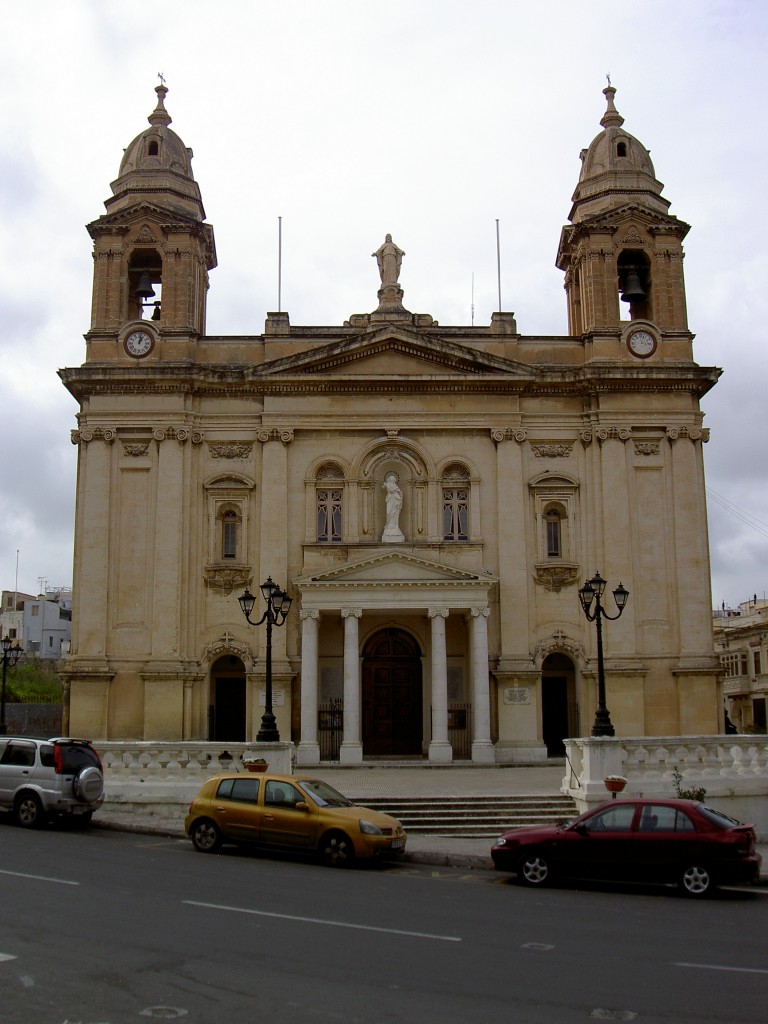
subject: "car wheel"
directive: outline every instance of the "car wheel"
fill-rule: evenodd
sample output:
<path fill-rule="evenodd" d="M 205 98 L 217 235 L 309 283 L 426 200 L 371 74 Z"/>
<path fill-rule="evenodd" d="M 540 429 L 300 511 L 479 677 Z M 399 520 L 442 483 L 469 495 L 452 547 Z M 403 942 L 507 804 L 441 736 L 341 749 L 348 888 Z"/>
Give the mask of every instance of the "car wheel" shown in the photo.
<path fill-rule="evenodd" d="M 14 806 L 14 814 L 16 823 L 21 827 L 26 828 L 37 828 L 42 826 L 46 820 L 39 797 L 32 793 L 22 793 L 16 800 Z"/>
<path fill-rule="evenodd" d="M 348 867 L 353 864 L 355 855 L 352 841 L 345 833 L 336 831 L 328 833 L 322 837 L 319 849 L 323 862 L 329 867 Z"/>
<path fill-rule="evenodd" d="M 685 867 L 680 874 L 679 885 L 684 895 L 692 897 L 704 897 L 710 894 L 715 887 L 709 869 L 701 864 L 692 864 Z"/>
<path fill-rule="evenodd" d="M 543 886 L 552 880 L 552 870 L 548 861 L 541 851 L 532 851 L 523 855 L 518 861 L 517 872 L 518 878 L 521 883 L 528 886 Z"/>
<path fill-rule="evenodd" d="M 222 835 L 216 824 L 211 819 L 200 819 L 195 822 L 190 830 L 190 837 L 194 847 L 200 852 L 207 853 L 213 853 L 219 850 L 222 844 Z"/>

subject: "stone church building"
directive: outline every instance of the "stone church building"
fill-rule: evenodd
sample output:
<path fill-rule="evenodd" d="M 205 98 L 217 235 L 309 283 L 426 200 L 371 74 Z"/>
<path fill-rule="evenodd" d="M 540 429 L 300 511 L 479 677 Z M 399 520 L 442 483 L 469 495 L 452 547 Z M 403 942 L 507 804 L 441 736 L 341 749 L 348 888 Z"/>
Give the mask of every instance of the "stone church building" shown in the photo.
<path fill-rule="evenodd" d="M 161 84 L 148 127 L 127 146 L 104 214 L 87 226 L 94 245 L 92 316 L 83 365 L 59 371 L 80 409 L 73 442 L 79 447 L 72 652 L 64 672 L 70 732 L 98 739 L 254 741 L 266 697 L 266 628 L 248 625 L 237 600 L 246 587 L 255 593 L 254 621 L 266 608 L 258 588 L 269 576 L 294 600 L 284 624 L 271 630 L 271 692 L 281 740 L 293 740 L 299 765 L 393 757 L 433 762 L 532 763 L 561 753 L 563 737 L 589 735 L 598 697 L 596 626 L 585 618 L 577 590 L 597 569 L 607 581 L 605 611 L 616 614 L 610 591 L 622 582 L 630 595 L 623 615 L 604 629 L 607 704 L 617 736 L 719 733 L 719 666 L 713 647 L 700 402 L 721 371 L 695 363 L 686 309 L 682 244 L 689 225 L 671 215 L 646 147 L 625 130 L 609 85 L 601 130 L 581 155 L 581 171 L 556 256 L 565 284 L 568 333 L 557 337 L 522 336 L 512 313 L 498 311 L 485 326 L 445 326 L 404 306 L 408 259 L 388 234 L 370 260 L 372 310 L 332 326 L 294 326 L 286 312 L 268 313 L 261 336 L 206 336 L 206 297 L 217 252 L 191 166 L 191 152 L 172 129 Z"/>

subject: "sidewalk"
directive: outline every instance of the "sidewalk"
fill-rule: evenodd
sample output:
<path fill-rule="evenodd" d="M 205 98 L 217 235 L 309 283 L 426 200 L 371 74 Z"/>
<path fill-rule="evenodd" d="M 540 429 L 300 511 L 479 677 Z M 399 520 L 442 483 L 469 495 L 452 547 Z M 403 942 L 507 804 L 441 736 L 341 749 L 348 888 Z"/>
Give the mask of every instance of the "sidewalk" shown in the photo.
<path fill-rule="evenodd" d="M 378 796 L 550 795 L 559 793 L 564 771 L 562 766 L 502 768 L 472 767 L 377 767 L 323 767 L 307 770 L 304 774 L 323 779 L 354 801 L 361 804 Z M 167 783 L 115 780 L 106 779 L 106 801 L 93 818 L 93 826 L 130 832 L 184 838 L 184 819 L 189 803 L 199 790 L 201 782 L 174 787 Z M 476 870 L 494 870 L 489 853 L 493 840 L 409 834 L 403 860 L 407 862 Z M 763 858 L 761 884 L 768 885 L 768 845 L 757 847 Z"/>

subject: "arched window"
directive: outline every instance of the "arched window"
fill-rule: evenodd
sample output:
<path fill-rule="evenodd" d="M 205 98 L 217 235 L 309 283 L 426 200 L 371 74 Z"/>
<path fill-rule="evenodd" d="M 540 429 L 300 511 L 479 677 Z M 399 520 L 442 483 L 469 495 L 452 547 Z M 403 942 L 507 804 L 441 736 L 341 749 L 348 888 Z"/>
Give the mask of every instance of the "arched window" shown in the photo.
<path fill-rule="evenodd" d="M 329 463 L 322 466 L 316 476 L 316 515 L 317 529 L 316 538 L 318 542 L 329 543 L 337 543 L 342 541 L 343 512 L 343 472 L 339 466 L 333 463 Z"/>
<path fill-rule="evenodd" d="M 459 464 L 451 464 L 444 470 L 442 487 L 443 503 L 443 540 L 450 542 L 463 542 L 469 540 L 469 474 L 465 467 Z"/>

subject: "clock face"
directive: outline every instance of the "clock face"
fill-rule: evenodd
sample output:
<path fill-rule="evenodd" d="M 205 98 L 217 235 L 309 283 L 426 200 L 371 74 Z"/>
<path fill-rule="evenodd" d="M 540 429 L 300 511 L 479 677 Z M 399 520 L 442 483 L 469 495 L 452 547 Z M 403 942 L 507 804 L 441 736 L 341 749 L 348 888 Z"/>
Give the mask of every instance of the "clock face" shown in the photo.
<path fill-rule="evenodd" d="M 142 331 L 134 331 L 127 336 L 124 341 L 124 346 L 127 353 L 132 356 L 137 357 L 147 356 L 152 349 L 154 344 L 154 340 L 152 336 L 146 332 Z"/>
<path fill-rule="evenodd" d="M 657 346 L 656 338 L 648 331 L 643 329 L 639 329 L 632 332 L 627 339 L 627 344 L 630 352 L 634 355 L 641 358 L 645 358 L 653 354 Z"/>

